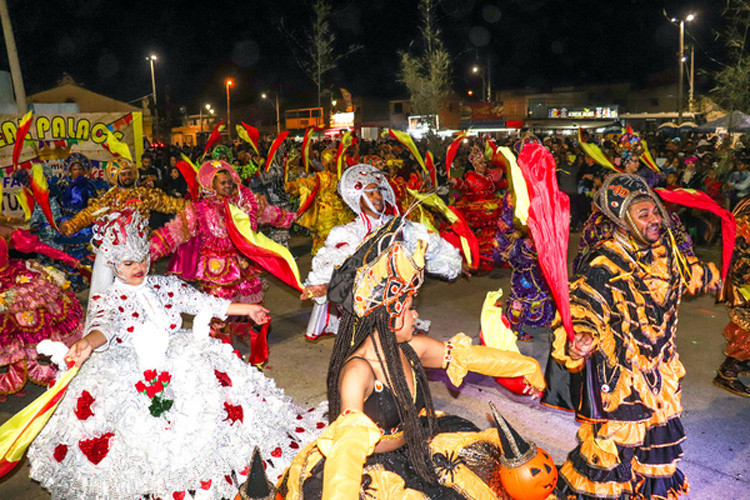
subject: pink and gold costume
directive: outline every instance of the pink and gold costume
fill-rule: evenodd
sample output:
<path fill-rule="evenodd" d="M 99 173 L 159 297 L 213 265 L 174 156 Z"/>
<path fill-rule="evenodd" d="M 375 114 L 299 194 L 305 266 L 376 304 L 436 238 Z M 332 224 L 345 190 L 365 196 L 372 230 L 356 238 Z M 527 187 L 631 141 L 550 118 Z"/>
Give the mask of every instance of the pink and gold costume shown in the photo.
<path fill-rule="evenodd" d="M 42 340 L 49 339 L 62 342 L 69 346 L 81 337 L 83 326 L 83 311 L 75 295 L 68 291 L 65 275 L 51 267 L 43 266 L 34 260 L 8 259 L 7 243 L 0 235 L 0 395 L 8 395 L 20 391 L 28 380 L 43 386 L 54 380 L 57 369 L 44 358 L 40 358 L 35 347 Z M 36 251 L 61 260 L 73 260 L 65 254 L 39 242 L 37 238 L 26 231 L 15 230 L 10 237 L 10 245 L 22 251 Z"/>
<path fill-rule="evenodd" d="M 198 281 L 201 290 L 214 296 L 244 303 L 263 303 L 265 281 L 261 279 L 262 270 L 242 254 L 233 243 L 228 233 L 225 221 L 227 215 L 223 197 L 209 194 L 196 203 L 190 204 L 171 221 L 153 233 L 151 244 L 151 261 L 175 252 L 167 270 L 171 274 L 179 275 L 183 280 Z M 239 195 L 237 191 L 228 200 L 249 215 L 253 231 L 260 225 L 288 228 L 294 220 L 295 214 L 275 206 L 266 204 L 248 189 L 238 184 Z M 234 322 L 229 330 L 236 335 L 247 335 L 250 324 Z M 200 179 L 204 189 L 212 184 L 209 179 Z M 230 166 L 229 172 L 233 177 L 237 175 Z M 216 168 L 210 179 L 220 170 Z"/>

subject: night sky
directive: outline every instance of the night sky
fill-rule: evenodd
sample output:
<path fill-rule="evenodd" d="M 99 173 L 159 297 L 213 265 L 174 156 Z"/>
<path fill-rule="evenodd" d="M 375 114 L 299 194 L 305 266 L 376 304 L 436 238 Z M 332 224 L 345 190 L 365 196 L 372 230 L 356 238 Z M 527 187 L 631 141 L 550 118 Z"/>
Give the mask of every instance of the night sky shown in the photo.
<path fill-rule="evenodd" d="M 283 31 L 304 33 L 312 19 L 312 1 L 277 0 L 213 1 L 200 3 L 181 1 L 137 1 L 63 0 L 49 1 L 7 0 L 28 95 L 52 87 L 65 72 L 87 88 L 124 101 L 132 101 L 151 92 L 150 69 L 145 56 L 154 51 L 159 57 L 155 72 L 160 105 L 170 102 L 173 109 L 186 105 L 188 113 L 197 113 L 201 103 L 210 102 L 219 109 L 225 108 L 224 80 L 230 76 L 237 82 L 232 91 L 232 107 L 257 104 L 260 92 L 276 87 L 281 89 L 282 108 L 315 104 L 314 87 L 294 60 L 294 44 Z M 463 93 L 470 88 L 480 90 L 481 82 L 469 72 L 477 56 L 481 62 L 492 56 L 492 89 L 530 87 L 542 90 L 554 86 L 623 81 L 646 83 L 652 75 L 675 69 L 679 29 L 664 18 L 663 9 L 672 17 L 697 12 L 698 20 L 688 25 L 686 43 L 697 43 L 696 66 L 699 70 L 716 69 L 714 59 L 724 61 L 724 51 L 713 34 L 723 23 L 720 13 L 724 0 L 621 0 L 617 1 L 517 0 L 492 1 L 443 0 L 438 3 L 436 20 L 453 60 L 454 89 Z M 354 44 L 362 48 L 342 61 L 337 71 L 327 74 L 327 81 L 356 95 L 391 98 L 406 97 L 406 89 L 396 81 L 400 51 L 419 48 L 418 0 L 332 1 L 331 27 L 336 37 L 335 47 L 341 51 Z M 697 74 L 697 89 L 711 87 L 707 77 Z M 3 44 L 0 68 L 9 68 Z"/>

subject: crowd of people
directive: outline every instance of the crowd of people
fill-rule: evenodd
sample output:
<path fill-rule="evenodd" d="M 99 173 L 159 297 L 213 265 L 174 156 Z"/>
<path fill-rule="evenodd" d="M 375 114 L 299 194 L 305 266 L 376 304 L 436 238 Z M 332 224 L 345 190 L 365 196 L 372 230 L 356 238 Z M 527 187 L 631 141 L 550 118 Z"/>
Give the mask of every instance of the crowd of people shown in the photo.
<path fill-rule="evenodd" d="M 140 168 L 120 155 L 105 164 L 106 186 L 91 178 L 91 161 L 76 152 L 64 161 L 65 176 L 49 180 L 49 201 L 37 199 L 28 218 L 4 216 L 0 228 L 0 395 L 22 394 L 26 380 L 48 385 L 70 365 L 81 367 L 54 414 L 29 449 L 31 476 L 59 498 L 231 498 L 238 490 L 241 498 L 456 498 L 674 498 L 688 491 L 687 480 L 677 467 L 683 438 L 679 381 L 685 372 L 675 348 L 677 309 L 683 293 L 718 293 L 730 308 L 726 356 L 713 383 L 737 396 L 750 396 L 740 377 L 750 371 L 750 334 L 747 257 L 749 245 L 750 141 L 747 137 L 642 137 L 630 130 L 610 136 L 572 135 L 427 138 L 410 145 L 393 139 L 357 140 L 347 149 L 330 136 L 312 142 L 308 151 L 288 138 L 265 165 L 273 136 L 256 143 L 219 144 L 206 154 L 194 148 L 153 148 L 142 155 Z M 268 283 L 263 272 L 275 273 L 251 248 L 278 253 L 289 246 L 290 235 L 311 239 L 312 268 L 300 285 L 302 300 L 314 300 L 306 337 L 336 335 L 327 377 L 327 404 L 308 410 L 297 407 L 260 369 L 268 359 L 270 315 L 263 302 Z M 465 419 L 435 410 L 424 368 L 443 369 L 456 387 L 469 371 L 492 376 L 513 391 L 571 411 L 584 422 L 578 433 L 579 444 L 558 469 L 546 452 L 525 441 L 493 408 L 496 426 L 484 431 Z M 498 265 L 511 268 L 511 283 L 502 320 L 514 350 L 473 344 L 463 333 L 444 343 L 429 337 L 430 324 L 411 307 L 426 272 L 443 280 L 486 273 Z M 559 223 L 582 236 L 566 301 L 559 301 L 559 283 L 551 283 L 531 232 L 515 210 L 540 193 L 512 175 L 520 164 L 525 176 L 548 174 L 570 201 L 570 219 Z M 737 227 L 736 250 L 724 282 L 715 265 L 698 260 L 692 243 L 712 245 L 721 233 L 721 211 L 734 210 Z M 537 361 L 518 352 L 515 341 L 530 341 L 541 327 L 555 334 L 544 376 Z M 703 210 L 661 197 L 680 188 L 705 192 L 716 208 Z M 168 258 L 165 277 L 152 274 L 153 263 Z M 19 169 L 12 175 L 21 187 L 29 184 L 29 173 Z M 527 467 L 534 484 L 509 477 Z M 182 313 L 195 316 L 192 330 L 182 329 Z M 250 347 L 245 360 L 237 357 L 236 343 Z M 258 457 L 249 468 L 241 461 L 255 449 Z M 88 291 L 87 313 L 78 300 Z M 425 165 L 428 149 L 438 158 Z"/>

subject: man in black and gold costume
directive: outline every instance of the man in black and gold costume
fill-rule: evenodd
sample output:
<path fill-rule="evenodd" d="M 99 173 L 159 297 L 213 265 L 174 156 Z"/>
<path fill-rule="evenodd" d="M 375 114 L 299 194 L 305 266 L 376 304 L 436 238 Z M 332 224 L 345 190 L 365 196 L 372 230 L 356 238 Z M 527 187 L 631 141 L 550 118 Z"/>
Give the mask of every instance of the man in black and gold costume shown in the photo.
<path fill-rule="evenodd" d="M 690 252 L 681 253 L 673 233 L 672 224 L 659 199 L 641 177 L 629 174 L 616 174 L 606 179 L 595 199 L 598 208 L 617 227 L 585 256 L 570 284 L 570 304 L 576 340 L 569 343 L 562 327 L 556 328 L 551 361 L 546 374 L 550 388 L 544 399 L 545 404 L 574 410 L 583 423 L 578 432 L 578 444 L 560 470 L 562 480 L 558 484 L 560 498 L 674 498 L 688 491 L 688 482 L 677 467 L 685 434 L 681 422 L 680 380 L 685 372 L 676 350 L 677 310 L 683 293 L 704 293 L 716 291 L 720 285 L 720 275 L 713 264 L 703 264 Z"/>
<path fill-rule="evenodd" d="M 138 210 L 143 218 L 148 218 L 151 211 L 173 214 L 177 213 L 184 209 L 188 202 L 184 199 L 170 197 L 160 189 L 137 186 L 138 170 L 129 160 L 122 158 L 117 158 L 108 164 L 105 170 L 106 180 L 113 186 L 100 197 L 89 200 L 89 205 L 73 217 L 60 225 L 60 232 L 66 235 L 74 234 L 81 229 L 89 226 L 98 218 L 107 213 L 120 210 L 127 204 Z"/>

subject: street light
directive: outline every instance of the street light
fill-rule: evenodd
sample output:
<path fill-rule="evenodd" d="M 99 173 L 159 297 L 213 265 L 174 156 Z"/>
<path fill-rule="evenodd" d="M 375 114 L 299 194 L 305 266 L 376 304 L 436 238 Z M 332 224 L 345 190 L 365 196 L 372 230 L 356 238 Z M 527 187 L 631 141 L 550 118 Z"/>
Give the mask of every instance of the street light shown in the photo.
<path fill-rule="evenodd" d="M 152 94 L 154 113 L 154 118 L 152 124 L 153 131 L 152 132 L 155 140 L 157 136 L 158 126 L 157 96 L 155 81 L 155 77 L 154 62 L 158 60 L 157 56 L 153 53 L 146 57 L 146 59 L 150 64 L 152 87 Z"/>
<path fill-rule="evenodd" d="M 486 76 L 485 73 L 485 68 L 475 64 L 471 69 L 472 73 L 479 75 L 482 81 L 482 99 L 486 98 L 487 102 L 491 102 L 491 97 L 492 93 L 491 88 L 490 60 L 488 57 L 488 63 L 486 67 Z"/>
<path fill-rule="evenodd" d="M 276 119 L 276 123 L 277 135 L 280 134 L 280 117 L 279 102 L 278 91 L 276 91 L 275 100 Z M 267 99 L 268 97 L 267 92 L 266 94 L 265 92 L 261 94 L 262 99 Z"/>
<path fill-rule="evenodd" d="M 203 130 L 203 120 L 202 115 L 203 107 L 199 107 L 199 131 L 202 132 Z M 209 113 L 212 111 L 211 104 L 206 103 L 208 104 L 205 104 L 205 108 Z"/>
<path fill-rule="evenodd" d="M 684 64 L 686 60 L 684 53 L 684 40 L 685 22 L 691 22 L 697 17 L 691 13 L 683 19 L 671 18 L 671 23 L 677 23 L 679 20 L 679 43 L 678 66 L 679 70 L 678 97 L 678 126 L 682 123 L 683 108 Z"/>
<path fill-rule="evenodd" d="M 228 137 L 231 142 L 231 132 L 230 97 L 230 88 L 234 82 L 230 79 L 226 79 L 226 87 L 227 109 L 227 123 Z"/>

